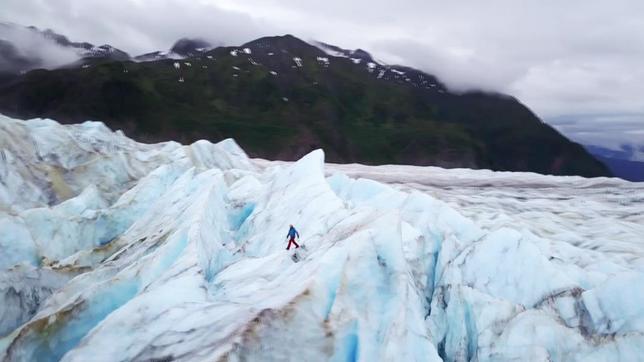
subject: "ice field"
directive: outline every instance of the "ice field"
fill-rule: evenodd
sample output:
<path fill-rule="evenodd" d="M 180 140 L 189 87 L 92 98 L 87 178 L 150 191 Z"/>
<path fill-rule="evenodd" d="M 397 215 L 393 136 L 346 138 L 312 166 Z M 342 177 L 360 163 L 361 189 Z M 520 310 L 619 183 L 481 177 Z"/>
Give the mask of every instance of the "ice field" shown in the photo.
<path fill-rule="evenodd" d="M 51 120 L 18 121 L 0 115 L 0 360 L 7 361 L 498 361 L 644 361 L 644 184 L 605 178 L 558 177 L 533 174 L 404 166 L 325 165 L 323 151 L 317 149 L 295 163 L 249 159 L 234 141 L 148 144 L 137 143 L 97 122 L 63 126 Z M 296 226 L 307 249 L 301 261 L 294 263 L 285 247 L 289 223 Z"/>

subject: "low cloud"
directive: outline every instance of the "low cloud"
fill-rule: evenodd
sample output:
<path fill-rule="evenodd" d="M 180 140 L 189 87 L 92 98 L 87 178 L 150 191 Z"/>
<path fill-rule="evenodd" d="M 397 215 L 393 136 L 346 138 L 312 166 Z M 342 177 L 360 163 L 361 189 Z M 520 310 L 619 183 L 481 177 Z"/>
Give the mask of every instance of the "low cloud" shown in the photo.
<path fill-rule="evenodd" d="M 75 61 L 79 59 L 78 53 L 72 49 L 66 48 L 58 45 L 50 39 L 46 38 L 42 33 L 24 27 L 16 26 L 6 26 L 0 25 L 0 41 L 6 41 L 2 54 L 0 56 L 0 69 L 11 71 L 22 71 L 35 68 L 55 68 Z M 17 66 L 17 62 L 10 61 L 17 58 L 22 59 L 21 66 Z"/>
<path fill-rule="evenodd" d="M 247 41 L 259 36 L 275 32 L 274 27 L 247 14 L 222 8 L 204 1 L 158 0 L 124 0 L 116 1 L 88 0 L 61 0 L 53 2 L 46 2 L 38 0 L 3 0 L 3 20 L 26 25 L 33 25 L 43 28 L 49 28 L 68 37 L 74 41 L 87 41 L 97 45 L 108 44 L 134 55 L 160 50 L 168 50 L 177 39 L 184 37 L 196 37 L 203 38 L 214 44 L 230 44 Z"/>

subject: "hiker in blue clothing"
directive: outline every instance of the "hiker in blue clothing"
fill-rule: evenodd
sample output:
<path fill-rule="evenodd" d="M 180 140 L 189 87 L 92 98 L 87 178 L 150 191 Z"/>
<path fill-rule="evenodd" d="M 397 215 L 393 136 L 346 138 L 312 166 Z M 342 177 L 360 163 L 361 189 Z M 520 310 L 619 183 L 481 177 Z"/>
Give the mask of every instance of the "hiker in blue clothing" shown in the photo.
<path fill-rule="evenodd" d="M 296 249 L 300 247 L 299 246 L 296 242 L 295 239 L 297 235 L 298 240 L 300 238 L 299 234 L 295 228 L 291 224 L 288 232 L 287 237 L 289 240 L 288 246 L 287 246 L 286 250 L 289 250 L 291 246 L 291 242 L 292 243 L 294 244 Z"/>

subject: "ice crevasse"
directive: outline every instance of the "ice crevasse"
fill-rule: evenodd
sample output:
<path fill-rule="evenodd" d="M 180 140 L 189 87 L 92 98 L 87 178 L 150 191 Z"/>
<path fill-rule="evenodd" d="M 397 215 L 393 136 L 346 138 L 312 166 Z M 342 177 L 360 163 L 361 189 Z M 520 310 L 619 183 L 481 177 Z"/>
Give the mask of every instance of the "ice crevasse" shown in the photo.
<path fill-rule="evenodd" d="M 325 173 L 324 151 L 316 150 L 291 165 L 251 160 L 231 139 L 214 144 L 202 140 L 187 146 L 172 142 L 151 145 L 137 143 L 97 122 L 62 126 L 51 120 L 16 121 L 2 116 L 0 123 L 0 306 L 0 358 L 5 361 L 240 361 L 244 360 L 355 361 L 497 361 L 501 360 L 568 361 L 639 360 L 644 353 L 644 261 L 639 253 L 630 258 L 543 237 L 524 228 L 482 227 L 447 203 L 422 191 L 404 190 L 366 178 L 352 178 L 340 172 Z M 289 223 L 297 226 L 307 250 L 302 260 L 295 264 L 284 247 Z"/>

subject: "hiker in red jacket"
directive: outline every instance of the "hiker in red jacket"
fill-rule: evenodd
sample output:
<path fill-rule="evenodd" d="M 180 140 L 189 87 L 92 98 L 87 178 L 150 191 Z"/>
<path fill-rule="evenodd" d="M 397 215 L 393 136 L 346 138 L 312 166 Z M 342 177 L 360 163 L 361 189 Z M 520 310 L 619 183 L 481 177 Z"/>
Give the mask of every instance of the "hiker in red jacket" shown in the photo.
<path fill-rule="evenodd" d="M 297 235 L 298 240 L 300 238 L 299 234 L 295 228 L 291 224 L 288 232 L 287 237 L 289 240 L 286 250 L 289 250 L 291 246 L 291 242 L 292 243 L 294 244 L 296 249 L 300 247 L 299 246 L 296 242 L 295 239 Z"/>

